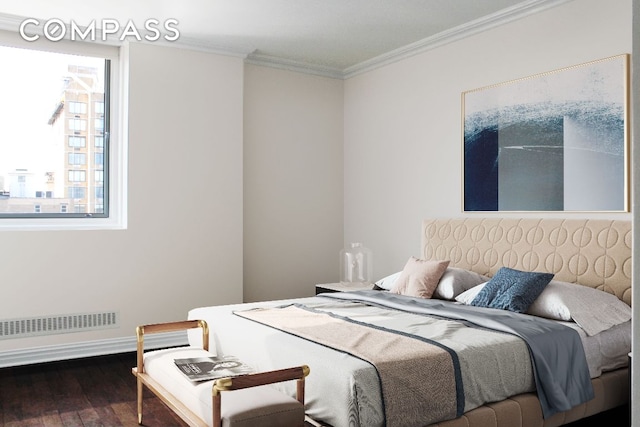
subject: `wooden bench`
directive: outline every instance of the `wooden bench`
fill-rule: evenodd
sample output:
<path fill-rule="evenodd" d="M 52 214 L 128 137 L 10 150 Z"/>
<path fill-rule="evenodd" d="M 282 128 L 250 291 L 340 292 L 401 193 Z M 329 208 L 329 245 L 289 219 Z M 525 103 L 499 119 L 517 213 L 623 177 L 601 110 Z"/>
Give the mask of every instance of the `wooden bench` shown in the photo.
<path fill-rule="evenodd" d="M 220 379 L 194 384 L 181 374 L 173 362 L 176 358 L 201 357 L 212 354 L 208 352 L 209 330 L 207 323 L 202 319 L 145 325 L 137 327 L 137 366 L 131 369 L 137 380 L 137 401 L 138 423 L 143 424 L 143 390 L 145 386 L 190 426 L 237 427 L 261 427 L 304 426 L 305 415 L 304 408 L 304 396 L 305 378 L 309 373 L 309 368 L 305 365 Z M 179 331 L 201 327 L 203 348 L 189 346 L 144 352 L 144 334 Z M 296 398 L 279 391 L 268 385 L 291 380 L 296 380 Z"/>

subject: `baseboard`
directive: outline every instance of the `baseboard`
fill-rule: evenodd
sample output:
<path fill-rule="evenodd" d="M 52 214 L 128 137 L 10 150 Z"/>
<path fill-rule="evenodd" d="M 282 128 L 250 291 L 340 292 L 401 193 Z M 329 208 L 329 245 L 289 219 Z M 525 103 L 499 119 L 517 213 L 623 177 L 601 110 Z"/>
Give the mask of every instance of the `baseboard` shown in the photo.
<path fill-rule="evenodd" d="M 126 337 L 68 344 L 30 348 L 6 351 L 0 351 L 0 368 L 80 358 L 136 351 L 137 347 L 136 337 Z M 144 350 L 187 345 L 187 331 L 181 331 L 145 336 Z"/>

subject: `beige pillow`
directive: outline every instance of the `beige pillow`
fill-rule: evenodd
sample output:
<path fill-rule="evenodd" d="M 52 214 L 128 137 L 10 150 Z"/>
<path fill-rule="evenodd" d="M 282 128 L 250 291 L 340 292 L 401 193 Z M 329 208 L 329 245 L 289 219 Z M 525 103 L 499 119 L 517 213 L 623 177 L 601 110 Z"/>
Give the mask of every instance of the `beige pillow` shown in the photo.
<path fill-rule="evenodd" d="M 440 261 L 419 259 L 415 257 L 411 257 L 406 264 L 403 270 L 390 291 L 392 293 L 424 298 L 431 298 L 441 278 L 449 265 L 449 261 Z"/>

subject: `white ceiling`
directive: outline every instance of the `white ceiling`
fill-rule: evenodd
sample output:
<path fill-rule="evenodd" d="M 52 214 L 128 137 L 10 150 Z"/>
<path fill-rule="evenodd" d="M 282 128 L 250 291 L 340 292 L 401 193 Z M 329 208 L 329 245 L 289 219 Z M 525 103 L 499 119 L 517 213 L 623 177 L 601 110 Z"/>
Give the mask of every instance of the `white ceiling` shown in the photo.
<path fill-rule="evenodd" d="M 178 43 L 204 49 L 247 56 L 257 61 L 286 64 L 329 74 L 343 75 L 364 65 L 421 45 L 439 43 L 471 31 L 478 31 L 569 0 L 83 0 L 0 0 L 0 20 L 4 29 L 13 26 L 15 30 L 24 18 L 36 18 L 44 22 L 54 17 L 86 27 L 93 19 L 99 24 L 104 19 L 117 19 L 123 26 L 131 19 L 138 28 L 143 28 L 146 19 L 155 18 L 163 22 L 168 19 L 177 19 L 180 36 Z"/>

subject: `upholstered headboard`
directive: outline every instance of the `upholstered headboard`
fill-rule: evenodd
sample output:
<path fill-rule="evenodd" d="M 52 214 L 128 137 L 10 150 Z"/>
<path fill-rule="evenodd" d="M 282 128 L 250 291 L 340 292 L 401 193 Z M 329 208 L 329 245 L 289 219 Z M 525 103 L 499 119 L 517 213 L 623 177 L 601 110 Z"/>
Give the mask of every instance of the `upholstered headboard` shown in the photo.
<path fill-rule="evenodd" d="M 450 266 L 460 267 L 490 276 L 503 266 L 530 271 L 541 271 L 554 273 L 557 280 L 589 286 L 614 294 L 626 303 L 631 305 L 631 265 L 632 261 L 631 244 L 631 222 L 618 220 L 557 219 L 471 218 L 427 219 L 423 221 L 422 238 L 423 255 L 425 259 L 450 259 Z"/>

